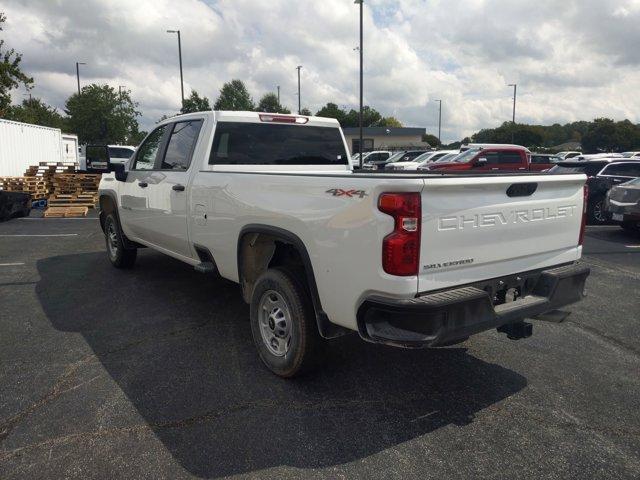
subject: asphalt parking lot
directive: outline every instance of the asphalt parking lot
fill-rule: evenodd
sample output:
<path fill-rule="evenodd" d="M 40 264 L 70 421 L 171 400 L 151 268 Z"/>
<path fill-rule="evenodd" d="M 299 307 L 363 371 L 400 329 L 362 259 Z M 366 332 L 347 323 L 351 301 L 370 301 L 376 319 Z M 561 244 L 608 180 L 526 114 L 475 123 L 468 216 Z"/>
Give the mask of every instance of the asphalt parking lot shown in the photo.
<path fill-rule="evenodd" d="M 515 342 L 493 331 L 477 336 L 458 346 L 443 349 L 408 351 L 367 344 L 354 335 L 330 343 L 325 367 L 315 375 L 294 381 L 279 380 L 260 365 L 250 337 L 247 309 L 235 284 L 198 274 L 189 267 L 150 250 L 141 251 L 134 271 L 118 271 L 109 265 L 96 219 L 28 219 L 0 223 L 0 478 L 213 478 L 236 475 L 257 478 L 640 478 L 640 239 L 614 227 L 588 227 L 585 262 L 592 266 L 588 299 L 573 307 L 573 313 L 564 324 L 535 322 L 533 337 Z"/>

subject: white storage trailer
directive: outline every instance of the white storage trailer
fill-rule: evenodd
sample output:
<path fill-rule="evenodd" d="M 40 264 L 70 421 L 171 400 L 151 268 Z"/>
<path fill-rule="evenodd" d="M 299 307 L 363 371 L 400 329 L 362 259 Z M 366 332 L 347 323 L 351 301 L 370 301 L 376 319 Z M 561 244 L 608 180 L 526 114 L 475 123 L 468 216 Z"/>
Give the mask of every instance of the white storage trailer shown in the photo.
<path fill-rule="evenodd" d="M 0 119 L 0 176 L 22 176 L 28 166 L 36 166 L 41 162 L 78 161 L 78 136 L 63 134 L 60 129 Z"/>

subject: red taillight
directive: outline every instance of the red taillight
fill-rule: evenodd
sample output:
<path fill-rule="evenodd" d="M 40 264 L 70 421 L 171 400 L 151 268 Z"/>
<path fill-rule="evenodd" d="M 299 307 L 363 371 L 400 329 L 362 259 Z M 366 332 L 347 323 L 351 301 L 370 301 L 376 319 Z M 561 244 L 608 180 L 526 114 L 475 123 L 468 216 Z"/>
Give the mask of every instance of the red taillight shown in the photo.
<path fill-rule="evenodd" d="M 588 194 L 589 190 L 587 185 L 585 184 L 583 188 L 583 208 L 581 226 L 579 236 L 578 245 L 581 246 L 583 245 L 584 238 L 586 227 L 587 212 L 588 200 Z"/>
<path fill-rule="evenodd" d="M 392 216 L 394 220 L 394 231 L 383 239 L 382 259 L 383 269 L 388 274 L 400 276 L 412 276 L 418 274 L 419 263 L 421 221 L 421 200 L 420 193 L 382 193 L 379 198 L 378 208 L 382 212 Z"/>
<path fill-rule="evenodd" d="M 264 114 L 260 114 L 259 117 L 262 122 L 279 123 L 305 124 L 307 123 L 309 119 L 305 117 L 289 116 L 278 115 Z"/>

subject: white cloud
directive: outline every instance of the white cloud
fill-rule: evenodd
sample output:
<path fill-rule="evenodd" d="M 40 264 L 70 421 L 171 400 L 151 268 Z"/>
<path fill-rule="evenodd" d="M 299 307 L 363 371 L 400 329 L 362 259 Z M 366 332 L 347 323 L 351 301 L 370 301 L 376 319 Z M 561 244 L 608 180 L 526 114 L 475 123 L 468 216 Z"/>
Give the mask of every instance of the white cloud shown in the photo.
<path fill-rule="evenodd" d="M 443 98 L 444 139 L 453 140 L 511 118 L 511 91 L 505 84 L 517 82 L 519 87 L 517 118 L 522 121 L 542 123 L 562 122 L 605 116 L 640 121 L 640 80 L 636 73 L 640 59 L 638 21 L 640 17 L 639 0 L 537 0 L 368 0 L 365 4 L 365 101 L 387 115 L 396 116 L 407 125 L 424 126 L 433 132 L 437 127 L 437 98 Z M 295 65 L 302 64 L 302 104 L 316 110 L 328 101 L 352 107 L 358 102 L 358 52 L 353 50 L 358 42 L 358 7 L 350 0 L 210 0 L 70 0 L 65 2 L 5 0 L 3 8 L 9 18 L 4 36 L 8 44 L 24 54 L 23 66 L 37 81 L 34 93 L 60 108 L 75 89 L 75 61 L 88 62 L 82 71 L 82 82 L 105 82 L 115 86 L 126 85 L 140 105 L 143 126 L 148 128 L 159 116 L 179 109 L 179 79 L 176 38 L 164 31 L 179 28 L 182 33 L 186 92 L 193 88 L 214 100 L 223 83 L 233 78 L 243 78 L 256 98 L 280 85 L 283 102 L 293 109 L 297 106 Z"/>

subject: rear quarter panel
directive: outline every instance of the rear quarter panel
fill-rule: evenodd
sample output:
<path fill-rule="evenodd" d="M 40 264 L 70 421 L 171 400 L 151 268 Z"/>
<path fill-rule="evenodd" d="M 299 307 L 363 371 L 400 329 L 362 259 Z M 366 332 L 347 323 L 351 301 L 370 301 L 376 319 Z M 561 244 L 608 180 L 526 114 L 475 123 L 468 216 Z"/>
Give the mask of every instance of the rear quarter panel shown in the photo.
<path fill-rule="evenodd" d="M 194 178 L 191 191 L 192 211 L 207 213 L 206 223 L 198 215 L 192 216 L 190 227 L 194 243 L 205 246 L 212 252 L 222 277 L 238 282 L 237 242 L 241 231 L 246 225 L 259 224 L 281 228 L 299 237 L 306 246 L 313 268 L 322 307 L 332 322 L 352 329 L 356 328 L 356 310 L 364 297 L 372 293 L 383 293 L 388 296 L 407 297 L 417 294 L 417 277 L 395 277 L 384 273 L 381 262 L 382 239 L 393 230 L 393 221 L 391 217 L 378 211 L 377 203 L 380 193 L 387 191 L 421 192 L 424 182 L 421 178 L 402 178 L 384 179 L 374 174 L 371 178 L 359 175 L 305 174 L 248 173 L 217 171 L 201 171 Z M 331 193 L 333 189 L 364 192 L 350 195 Z"/>

